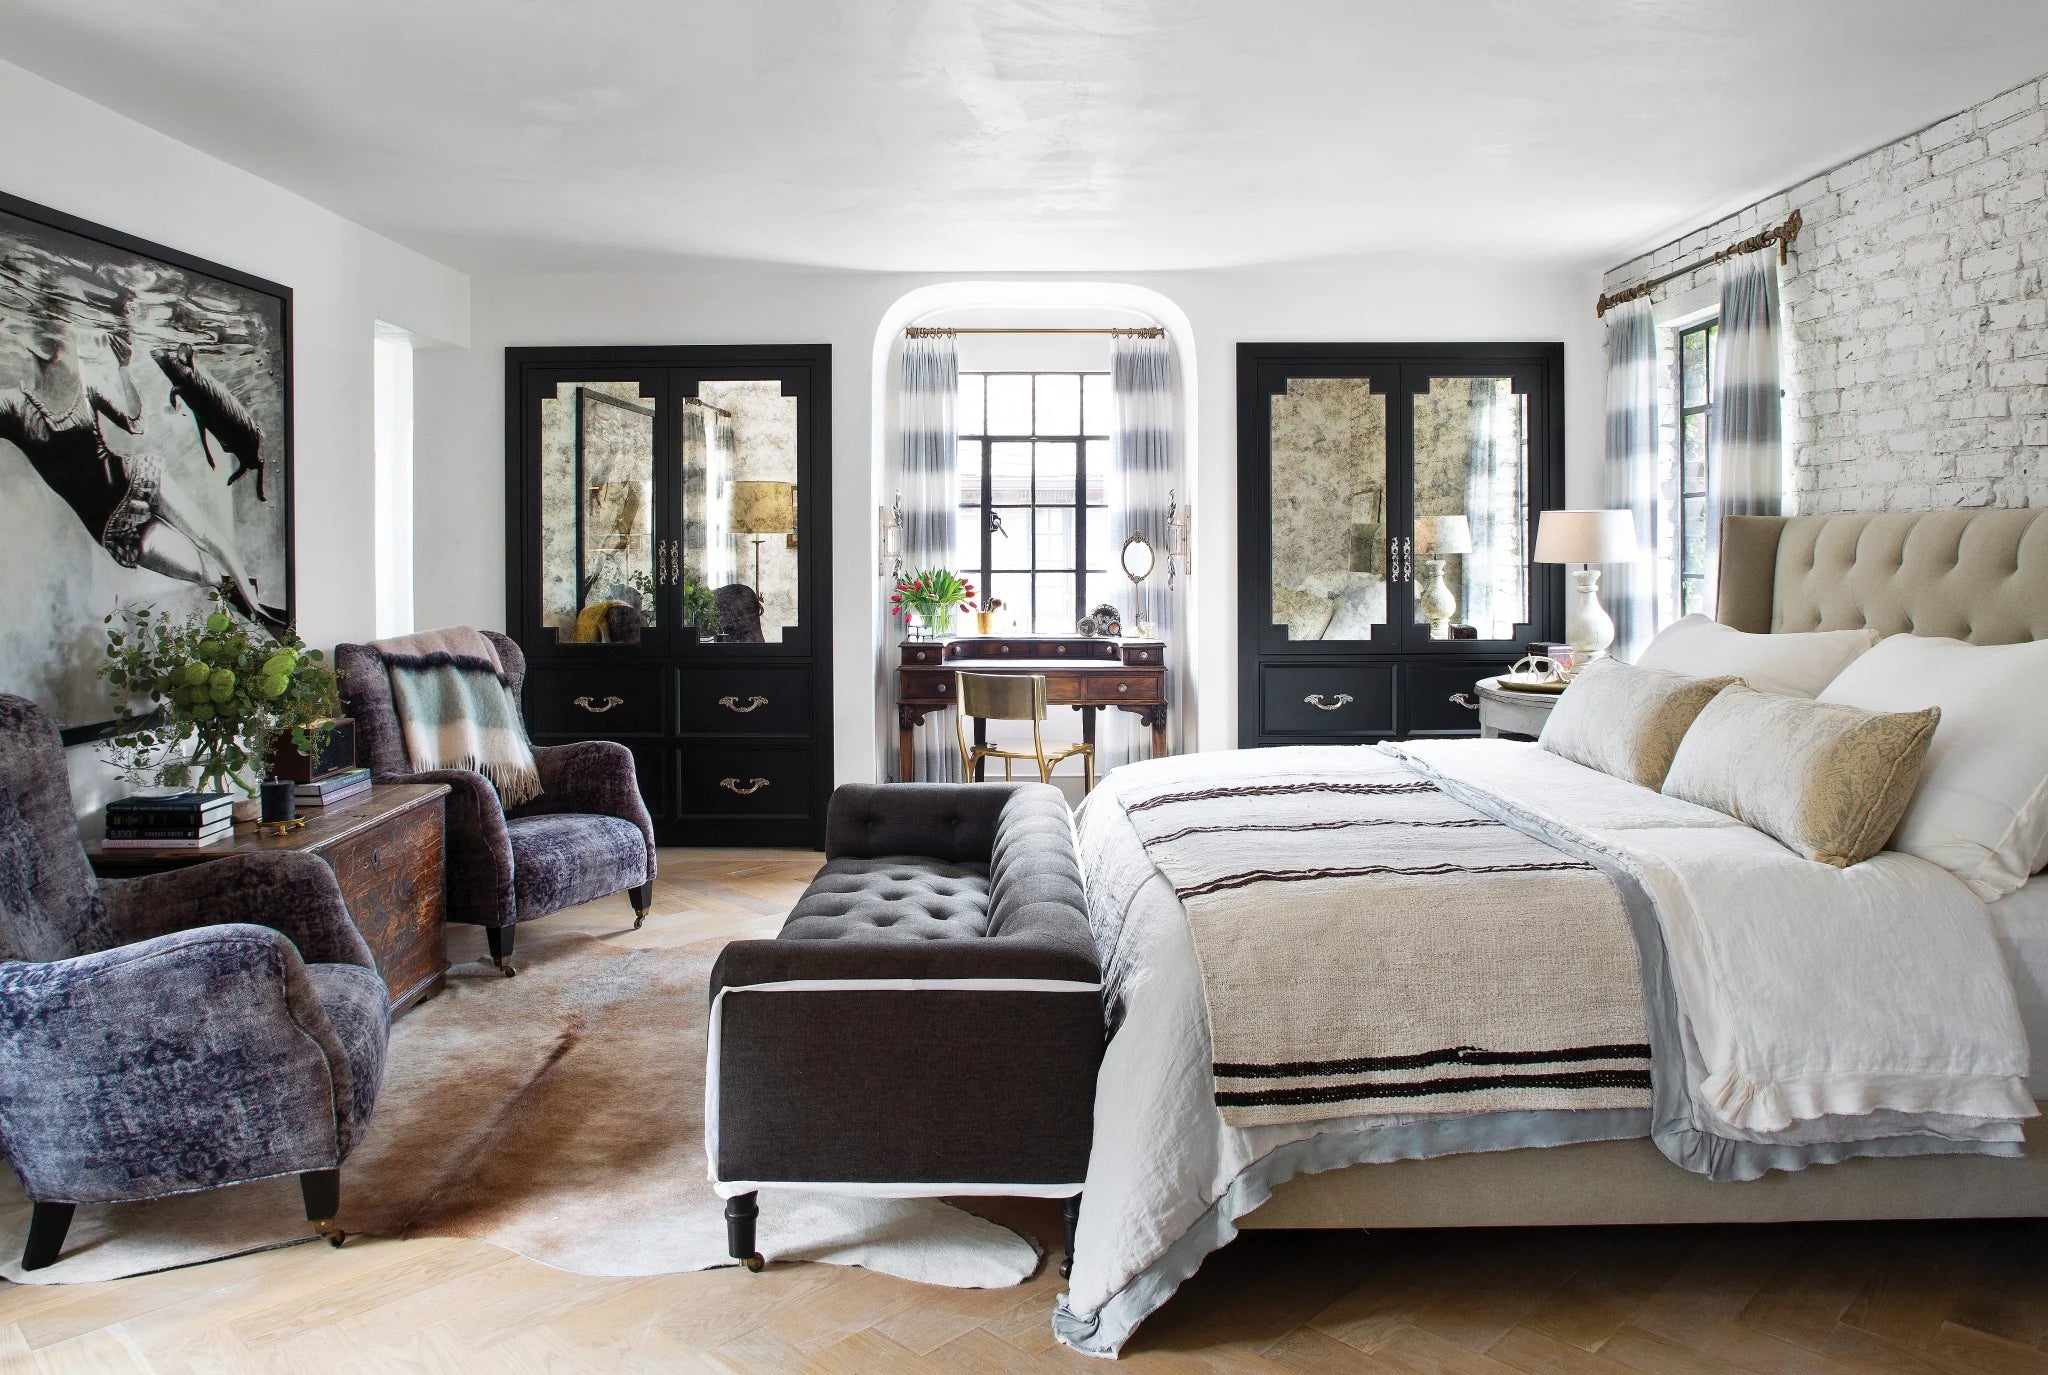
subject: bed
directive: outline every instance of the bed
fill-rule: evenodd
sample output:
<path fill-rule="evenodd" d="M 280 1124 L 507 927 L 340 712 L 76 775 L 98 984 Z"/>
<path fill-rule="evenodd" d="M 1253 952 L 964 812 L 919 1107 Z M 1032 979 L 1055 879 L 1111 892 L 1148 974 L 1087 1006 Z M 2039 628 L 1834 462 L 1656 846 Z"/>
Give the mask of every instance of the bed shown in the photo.
<path fill-rule="evenodd" d="M 1552 1114 L 1556 1139 L 1525 1135 L 1445 1147 L 1422 1118 L 1369 1149 L 1339 1128 L 1227 1127 L 1193 1127 L 1186 1142 L 1161 1147 L 1162 1123 L 1188 1117 L 1209 1094 L 1207 1037 L 1195 1055 L 1156 1019 L 1118 1028 L 1098 1089 L 1097 1160 L 1092 1163 L 1073 1284 L 1054 1321 L 1063 1342 L 1106 1356 L 1213 1250 L 1243 1228 L 1364 1228 L 2048 1216 L 2048 1131 L 2041 1116 L 2009 1123 L 2011 1141 L 1978 1147 L 1989 1154 L 1846 1159 L 1814 1169 L 1780 1163 L 1714 1180 L 1675 1166 L 1635 1119 L 1603 1118 L 1598 1111 Z M 1719 620 L 1757 633 L 1860 628 L 2000 644 L 2048 638 L 2048 511 L 1984 511 L 1730 519 L 1722 533 Z M 2002 963 L 2008 1021 L 2016 1014 L 2024 1038 L 2016 1083 L 2024 1096 L 2025 1052 L 2048 1057 L 2048 876 L 1990 905 L 1968 898 L 1950 915 Z M 1109 918 L 1098 917 L 1098 940 L 1120 945 L 1175 900 L 1173 886 L 1118 847 L 1112 790 L 1081 819 L 1083 857 Z M 1158 1002 L 1179 947 L 1169 938 L 1130 996 Z M 1125 1200 L 1147 1191 L 1166 1205 L 1134 1212 Z M 1211 768 L 1252 770 L 1256 760 L 1224 755 Z M 1769 841 L 1740 826 L 1720 842 Z M 1418 755 L 1410 764 L 1431 769 L 1445 760 Z M 1100 1223 L 1092 1256 L 1089 1219 Z M 1903 940 L 1928 936 L 1901 925 Z"/>

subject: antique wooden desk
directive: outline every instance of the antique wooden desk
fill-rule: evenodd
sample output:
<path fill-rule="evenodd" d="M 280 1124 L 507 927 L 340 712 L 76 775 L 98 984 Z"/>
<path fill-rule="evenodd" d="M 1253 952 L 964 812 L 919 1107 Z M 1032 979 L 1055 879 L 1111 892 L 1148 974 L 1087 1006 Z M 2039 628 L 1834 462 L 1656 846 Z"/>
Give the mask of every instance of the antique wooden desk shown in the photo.
<path fill-rule="evenodd" d="M 334 870 L 350 915 L 371 950 L 389 992 L 393 1017 L 442 990 L 448 965 L 445 949 L 444 799 L 450 790 L 446 784 L 380 784 L 339 805 L 302 811 L 309 824 L 283 836 L 260 836 L 254 823 L 236 825 L 232 837 L 200 849 L 104 849 L 97 840 L 86 843 L 94 871 L 112 879 L 191 866 L 236 854 L 293 851 L 315 854 Z"/>
<path fill-rule="evenodd" d="M 1096 712 L 1105 706 L 1130 711 L 1151 729 L 1153 758 L 1165 756 L 1169 685 L 1162 642 L 1074 636 L 967 637 L 902 642 L 899 672 L 899 778 L 910 782 L 915 772 L 913 730 L 932 712 L 954 705 L 956 672 L 1038 674 L 1047 679 L 1047 701 L 1083 712 L 1083 740 L 1094 743 Z M 975 740 L 985 744 L 985 725 L 976 722 Z"/>

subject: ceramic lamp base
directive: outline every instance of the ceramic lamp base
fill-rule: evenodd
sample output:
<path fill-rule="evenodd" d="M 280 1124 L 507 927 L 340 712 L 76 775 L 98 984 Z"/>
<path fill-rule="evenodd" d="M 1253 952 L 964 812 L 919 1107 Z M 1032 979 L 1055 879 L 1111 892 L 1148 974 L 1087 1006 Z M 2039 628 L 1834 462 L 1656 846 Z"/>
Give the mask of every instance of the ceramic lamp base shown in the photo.
<path fill-rule="evenodd" d="M 1592 658 L 1604 652 L 1613 641 L 1616 629 L 1613 621 L 1598 599 L 1600 569 L 1587 566 L 1574 574 L 1578 595 L 1567 615 L 1564 637 L 1574 650 L 1577 667 L 1582 667 Z"/>

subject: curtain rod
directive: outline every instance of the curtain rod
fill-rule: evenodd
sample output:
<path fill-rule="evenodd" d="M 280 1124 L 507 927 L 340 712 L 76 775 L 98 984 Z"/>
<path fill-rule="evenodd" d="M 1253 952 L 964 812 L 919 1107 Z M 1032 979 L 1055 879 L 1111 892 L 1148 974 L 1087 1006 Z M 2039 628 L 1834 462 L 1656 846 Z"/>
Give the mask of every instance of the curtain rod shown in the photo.
<path fill-rule="evenodd" d="M 727 419 L 734 419 L 734 412 L 717 406 L 698 397 L 686 397 L 681 400 L 684 405 L 693 405 L 713 412 Z"/>
<path fill-rule="evenodd" d="M 1127 337 L 1164 337 L 1166 330 L 1162 327 L 1063 327 L 1008 328 L 986 327 L 929 327 L 909 326 L 904 331 L 909 338 L 944 337 L 963 335 L 1105 335 Z"/>
<path fill-rule="evenodd" d="M 1596 303 L 1596 318 L 1603 317 L 1606 310 L 1644 296 L 1659 287 L 1708 265 L 1717 264 L 1731 257 L 1762 250 L 1775 242 L 1781 267 L 1788 261 L 1788 249 L 1796 239 L 1802 227 L 1802 213 L 1795 209 L 1781 225 L 1775 226 L 1732 244 L 1706 258 L 1611 294 L 1602 294 Z"/>

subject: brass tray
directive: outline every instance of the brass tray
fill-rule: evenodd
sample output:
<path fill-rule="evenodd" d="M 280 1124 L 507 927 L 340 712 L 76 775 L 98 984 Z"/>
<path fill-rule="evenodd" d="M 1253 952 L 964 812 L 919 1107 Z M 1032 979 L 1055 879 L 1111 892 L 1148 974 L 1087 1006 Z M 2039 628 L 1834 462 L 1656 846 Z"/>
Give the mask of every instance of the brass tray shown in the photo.
<path fill-rule="evenodd" d="M 1562 693 L 1569 684 L 1565 681 L 1545 676 L 1513 673 L 1499 676 L 1495 685 L 1501 689 L 1514 692 L 1554 695 Z"/>

